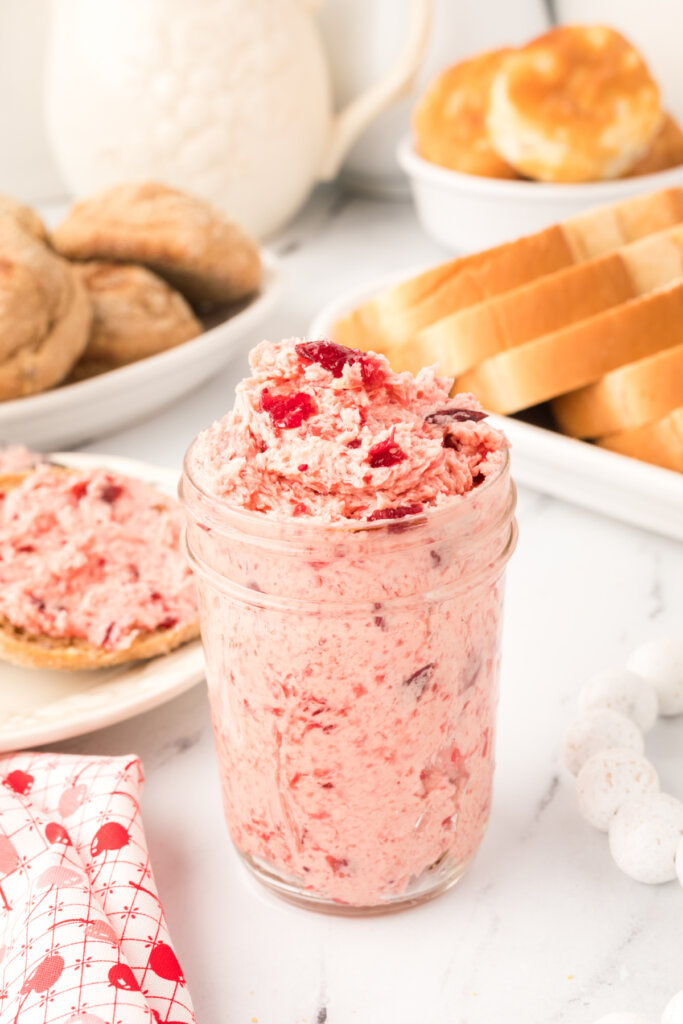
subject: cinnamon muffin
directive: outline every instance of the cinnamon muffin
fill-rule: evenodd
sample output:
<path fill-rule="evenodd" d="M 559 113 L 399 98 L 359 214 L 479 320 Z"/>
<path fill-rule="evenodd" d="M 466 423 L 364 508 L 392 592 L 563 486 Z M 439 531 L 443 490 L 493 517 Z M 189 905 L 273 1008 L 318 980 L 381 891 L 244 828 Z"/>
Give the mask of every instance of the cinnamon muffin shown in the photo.
<path fill-rule="evenodd" d="M 197 308 L 207 309 L 241 300 L 258 290 L 261 273 L 259 248 L 242 229 L 205 201 L 159 183 L 124 183 L 75 204 L 51 237 L 55 248 L 66 257 L 77 260 L 101 260 L 140 263 L 155 271 L 177 289 Z"/>
<path fill-rule="evenodd" d="M 5 217 L 0 222 L 0 400 L 12 399 L 42 391 L 57 384 L 65 378 L 84 350 L 88 339 L 91 319 L 91 304 L 85 289 L 72 267 L 11 217 Z"/>
<path fill-rule="evenodd" d="M 202 326 L 183 297 L 155 274 L 143 267 L 127 264 L 93 261 L 74 265 L 74 269 L 87 290 L 93 304 L 93 321 L 87 346 L 72 374 L 72 379 L 79 379 L 153 355 L 180 344 L 202 333 Z"/>

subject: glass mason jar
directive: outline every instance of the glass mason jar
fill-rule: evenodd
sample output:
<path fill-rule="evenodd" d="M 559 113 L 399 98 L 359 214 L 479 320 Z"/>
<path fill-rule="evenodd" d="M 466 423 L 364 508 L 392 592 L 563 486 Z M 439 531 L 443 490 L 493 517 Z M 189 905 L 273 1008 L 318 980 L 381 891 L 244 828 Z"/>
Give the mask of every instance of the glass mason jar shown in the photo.
<path fill-rule="evenodd" d="M 327 525 L 300 518 L 284 521 L 236 508 L 201 491 L 192 479 L 187 458 L 179 492 L 187 517 L 186 548 L 196 576 L 210 700 L 226 819 L 234 844 L 255 876 L 282 896 L 317 909 L 351 913 L 380 912 L 419 903 L 447 889 L 462 876 L 482 840 L 489 814 L 493 772 L 504 569 L 516 543 L 515 493 L 506 452 L 504 465 L 474 490 L 448 507 L 402 520 Z"/>

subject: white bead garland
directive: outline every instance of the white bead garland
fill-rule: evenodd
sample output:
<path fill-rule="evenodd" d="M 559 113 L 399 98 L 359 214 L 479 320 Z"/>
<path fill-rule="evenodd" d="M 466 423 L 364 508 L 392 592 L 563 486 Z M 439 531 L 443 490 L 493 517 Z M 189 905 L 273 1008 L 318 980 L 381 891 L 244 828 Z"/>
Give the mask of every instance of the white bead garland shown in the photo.
<path fill-rule="evenodd" d="M 653 686 L 657 692 L 659 703 L 659 713 L 663 716 L 673 716 L 683 713 L 683 642 L 672 638 L 651 641 L 641 646 L 632 654 L 627 663 L 627 668 L 641 677 Z"/>
<path fill-rule="evenodd" d="M 603 671 L 590 678 L 579 693 L 579 708 L 581 712 L 603 707 L 616 711 L 631 719 L 643 733 L 648 732 L 655 724 L 658 714 L 658 697 L 655 688 L 634 672 L 625 669 Z"/>
<path fill-rule="evenodd" d="M 643 734 L 653 727 L 657 714 L 672 716 L 683 713 L 683 642 L 671 639 L 649 641 L 637 649 L 628 660 L 626 669 L 601 672 L 587 681 L 579 695 L 580 716 L 572 724 L 565 735 L 563 757 L 567 769 L 577 777 L 577 796 L 580 815 L 592 826 L 608 833 L 610 850 L 615 863 L 631 878 L 647 884 L 661 884 L 677 878 L 683 887 L 683 802 L 659 791 L 659 782 L 655 767 L 643 756 L 644 742 Z M 663 1012 L 660 1024 L 683 1024 L 683 989 L 670 1000 Z M 639 1013 L 617 1012 L 602 1017 L 594 1024 L 654 1024 Z"/>

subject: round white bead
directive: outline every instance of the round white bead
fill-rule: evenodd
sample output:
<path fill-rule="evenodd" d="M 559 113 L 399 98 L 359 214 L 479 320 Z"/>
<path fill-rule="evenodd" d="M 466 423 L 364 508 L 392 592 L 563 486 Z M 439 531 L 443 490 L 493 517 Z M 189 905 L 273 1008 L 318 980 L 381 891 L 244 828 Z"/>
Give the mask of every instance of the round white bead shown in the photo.
<path fill-rule="evenodd" d="M 650 1020 L 639 1014 L 630 1012 L 617 1012 L 605 1015 L 595 1022 L 595 1024 L 653 1024 Z"/>
<path fill-rule="evenodd" d="M 627 875 L 637 881 L 650 884 L 656 884 L 670 881 L 676 877 L 675 859 L 677 848 L 683 835 L 683 803 L 668 794 L 656 793 L 643 796 L 632 797 L 622 805 L 612 819 L 609 828 L 609 844 L 612 855 L 618 867 Z"/>
<path fill-rule="evenodd" d="M 564 761 L 567 768 L 575 776 L 588 759 L 602 750 L 613 747 L 630 749 L 642 754 L 644 747 L 644 741 L 641 732 L 629 718 L 615 711 L 605 708 L 585 712 L 573 722 L 567 731 L 564 743 Z"/>
<path fill-rule="evenodd" d="M 658 712 L 658 698 L 654 687 L 640 676 L 626 669 L 620 670 L 606 670 L 591 677 L 584 685 L 579 694 L 579 708 L 582 712 L 597 708 L 606 707 L 625 715 L 633 721 L 642 732 L 650 731 L 656 720 Z"/>
<path fill-rule="evenodd" d="M 655 688 L 659 701 L 659 713 L 664 716 L 671 716 L 683 713 L 683 642 L 671 638 L 650 641 L 634 651 L 627 663 L 628 669 L 641 676 Z"/>
<path fill-rule="evenodd" d="M 681 990 L 673 996 L 673 997 L 667 1004 L 663 1012 L 661 1024 L 683 1024 L 683 990 Z"/>
<path fill-rule="evenodd" d="M 655 769 L 645 757 L 629 749 L 609 748 L 596 753 L 584 763 L 577 777 L 577 792 L 579 813 L 592 826 L 602 831 L 608 831 L 611 819 L 618 810 L 629 798 L 659 791 L 659 780 Z"/>
<path fill-rule="evenodd" d="M 675 864 L 677 876 L 680 883 L 683 887 L 683 839 L 682 837 L 678 845 L 675 860 Z"/>

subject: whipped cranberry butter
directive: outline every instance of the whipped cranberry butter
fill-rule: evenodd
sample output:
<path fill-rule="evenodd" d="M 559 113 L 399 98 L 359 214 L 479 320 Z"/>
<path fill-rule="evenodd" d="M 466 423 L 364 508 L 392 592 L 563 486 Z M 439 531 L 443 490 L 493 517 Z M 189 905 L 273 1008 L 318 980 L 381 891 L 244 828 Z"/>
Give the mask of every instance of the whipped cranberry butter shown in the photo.
<path fill-rule="evenodd" d="M 451 381 L 426 368 L 416 376 L 394 373 L 384 357 L 318 341 L 258 345 L 250 357 L 253 376 L 238 385 L 234 411 L 199 435 L 187 454 L 181 491 L 188 517 L 188 550 L 199 584 L 200 613 L 226 818 L 236 847 L 260 878 L 285 895 L 311 903 L 368 910 L 415 902 L 447 887 L 461 875 L 481 841 L 490 808 L 504 567 L 515 545 L 514 490 L 509 480 L 507 443 L 491 426 L 472 395 L 449 396 Z"/>

